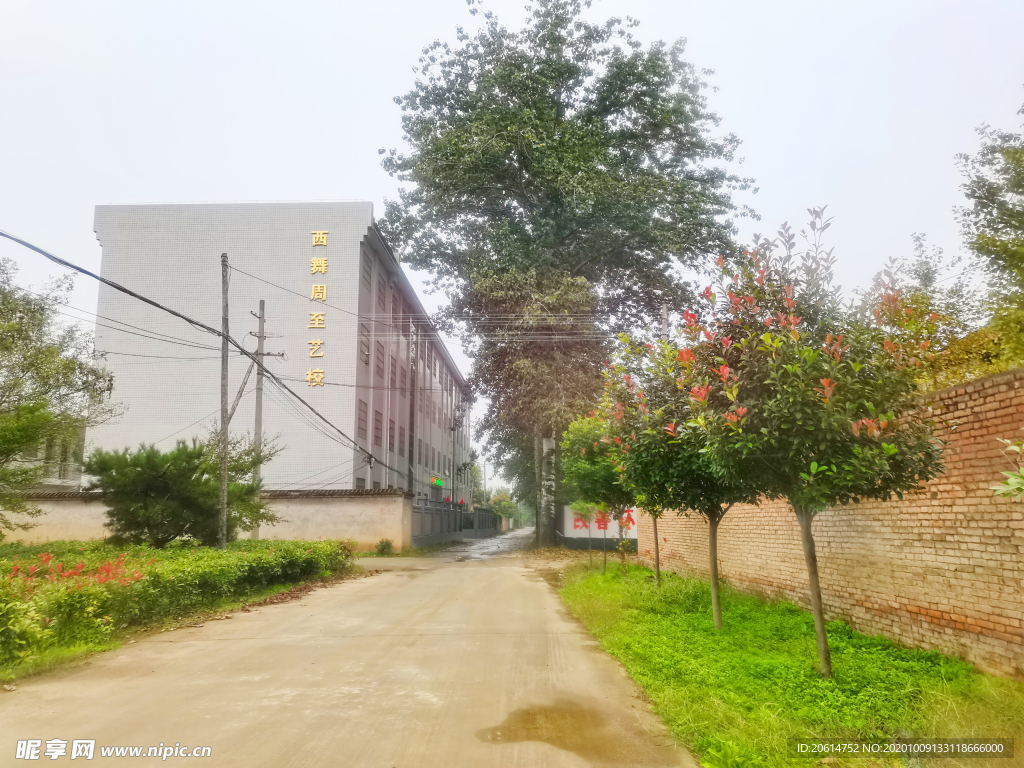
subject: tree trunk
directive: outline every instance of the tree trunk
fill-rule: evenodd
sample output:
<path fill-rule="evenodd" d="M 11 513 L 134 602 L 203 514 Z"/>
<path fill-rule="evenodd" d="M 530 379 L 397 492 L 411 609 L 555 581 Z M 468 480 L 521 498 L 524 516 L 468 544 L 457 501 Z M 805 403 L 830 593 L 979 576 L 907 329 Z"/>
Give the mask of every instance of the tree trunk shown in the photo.
<path fill-rule="evenodd" d="M 592 554 L 591 529 L 592 521 L 588 518 L 588 551 L 589 569 L 593 569 Z"/>
<path fill-rule="evenodd" d="M 720 600 L 717 549 L 717 540 L 718 526 L 721 520 L 721 514 L 708 517 L 709 527 L 709 556 L 711 587 L 712 608 L 714 625 L 716 629 L 722 629 L 723 625 L 722 613 Z"/>
<path fill-rule="evenodd" d="M 651 514 L 653 527 L 654 543 L 655 565 L 656 583 L 659 588 L 661 587 L 660 566 L 660 557 L 659 540 L 657 526 L 658 517 Z"/>
<path fill-rule="evenodd" d="M 539 426 L 534 426 L 534 460 L 536 495 L 535 536 L 536 545 L 539 549 L 542 541 L 541 530 L 543 523 L 543 488 L 542 479 L 543 475 L 542 466 L 543 459 L 541 431 Z"/>
<path fill-rule="evenodd" d="M 554 474 L 553 470 L 554 454 L 554 438 L 544 437 L 542 441 L 542 465 L 543 471 L 542 484 L 544 503 L 544 522 L 541 542 L 544 547 L 555 547 L 554 526 Z"/>
<path fill-rule="evenodd" d="M 812 531 L 813 511 L 794 506 L 794 511 L 797 516 L 800 526 L 803 546 L 809 579 L 811 602 L 817 640 L 820 671 L 823 678 L 830 679 L 832 675 L 831 661 L 822 602 L 814 540 Z"/>
<path fill-rule="evenodd" d="M 607 527 L 605 527 L 603 537 L 603 572 L 606 573 L 607 571 Z"/>

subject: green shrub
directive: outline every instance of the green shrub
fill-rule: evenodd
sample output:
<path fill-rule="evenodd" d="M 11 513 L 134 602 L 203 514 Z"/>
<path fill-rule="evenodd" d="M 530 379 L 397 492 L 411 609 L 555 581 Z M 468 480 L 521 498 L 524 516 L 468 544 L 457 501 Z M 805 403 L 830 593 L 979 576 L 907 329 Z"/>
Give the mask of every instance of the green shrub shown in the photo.
<path fill-rule="evenodd" d="M 137 451 L 94 451 L 84 464 L 84 471 L 96 477 L 89 489 L 101 490 L 104 503 L 108 508 L 107 522 L 115 541 L 134 544 L 148 543 L 160 548 L 177 539 L 191 538 L 209 546 L 217 543 L 220 505 L 220 458 L 216 444 L 179 441 L 175 448 L 165 452 L 151 446 L 141 446 Z M 234 539 L 238 529 L 247 530 L 261 524 L 274 524 L 280 520 L 260 497 L 260 482 L 253 480 L 253 470 L 268 458 L 239 437 L 230 442 L 228 458 L 228 540 Z"/>
<path fill-rule="evenodd" d="M 385 538 L 376 543 L 376 553 L 381 556 L 389 556 L 393 554 L 394 549 L 392 540 Z"/>
<path fill-rule="evenodd" d="M 0 667 L 24 660 L 48 648 L 104 644 L 116 630 L 185 615 L 214 606 L 227 599 L 243 598 L 274 585 L 292 583 L 345 570 L 353 556 L 353 542 L 253 541 L 232 542 L 225 551 L 175 542 L 162 550 L 143 545 L 118 549 L 102 543 L 56 542 L 40 546 L 0 545 Z"/>

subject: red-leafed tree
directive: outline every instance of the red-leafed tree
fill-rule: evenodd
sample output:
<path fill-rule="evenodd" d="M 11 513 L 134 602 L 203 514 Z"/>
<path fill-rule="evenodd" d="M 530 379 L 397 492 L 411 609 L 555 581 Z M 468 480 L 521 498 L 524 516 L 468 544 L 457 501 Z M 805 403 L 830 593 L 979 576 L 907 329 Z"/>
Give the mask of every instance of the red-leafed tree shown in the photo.
<path fill-rule="evenodd" d="M 916 489 L 942 470 L 941 449 L 920 401 L 914 375 L 927 351 L 908 347 L 891 333 L 893 323 L 899 323 L 898 297 L 892 297 L 894 311 L 876 318 L 843 303 L 832 279 L 834 256 L 821 245 L 821 235 L 829 226 L 822 209 L 813 209 L 807 251 L 798 255 L 795 237 L 784 224 L 777 240 L 762 240 L 735 270 L 719 260 L 724 285 L 717 291 L 707 288 L 699 311 L 686 311 L 675 349 L 650 350 L 674 375 L 675 392 L 656 392 L 686 415 L 687 440 L 693 440 L 713 470 L 742 497 L 745 493 L 787 499 L 799 522 L 809 581 L 822 676 L 831 677 L 831 663 L 821 597 L 812 524 L 816 515 L 830 506 L 866 499 L 888 499 Z M 647 391 L 648 409 L 655 409 L 655 390 Z"/>

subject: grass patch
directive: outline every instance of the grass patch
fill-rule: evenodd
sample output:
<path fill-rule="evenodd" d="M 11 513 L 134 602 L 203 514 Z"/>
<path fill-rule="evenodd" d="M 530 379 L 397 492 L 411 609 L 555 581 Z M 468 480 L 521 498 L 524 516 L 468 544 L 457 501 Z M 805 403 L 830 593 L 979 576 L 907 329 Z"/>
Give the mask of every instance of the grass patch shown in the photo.
<path fill-rule="evenodd" d="M 810 765 L 813 761 L 789 757 L 792 739 L 852 739 L 988 737 L 1017 738 L 1018 752 L 1024 744 L 1024 684 L 980 673 L 963 661 L 934 652 L 906 648 L 881 637 L 864 636 L 838 620 L 828 625 L 834 672 L 833 681 L 823 681 L 816 671 L 816 649 L 812 615 L 787 602 L 770 602 L 723 587 L 722 596 L 725 629 L 714 630 L 707 582 L 663 573 L 663 589 L 657 590 L 650 569 L 630 565 L 626 577 L 617 565 L 606 572 L 568 569 L 561 593 L 567 606 L 643 688 L 670 729 L 701 756 L 731 753 L 737 756 L 736 766 Z M 1024 763 L 1020 755 L 1012 760 L 941 760 L 944 766 L 1011 765 Z M 874 765 L 926 765 L 918 760 Z M 866 765 L 864 759 L 835 764 Z"/>
<path fill-rule="evenodd" d="M 144 546 L 117 547 L 98 542 L 51 542 L 44 545 L 0 544 L 0 677 L 6 679 L 39 671 L 119 644 L 131 631 L 193 616 L 200 612 L 221 611 L 283 591 L 297 583 L 343 573 L 351 566 L 352 545 L 347 542 L 263 541 L 248 540 L 232 542 L 225 551 L 179 543 L 159 550 Z"/>

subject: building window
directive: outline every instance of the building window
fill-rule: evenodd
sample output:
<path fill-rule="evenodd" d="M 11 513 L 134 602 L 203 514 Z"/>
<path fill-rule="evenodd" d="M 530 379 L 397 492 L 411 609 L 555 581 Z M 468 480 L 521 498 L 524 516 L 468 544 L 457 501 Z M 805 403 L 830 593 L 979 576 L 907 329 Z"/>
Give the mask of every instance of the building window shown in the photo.
<path fill-rule="evenodd" d="M 378 274 L 377 301 L 377 307 L 382 312 L 386 312 L 387 288 L 387 282 L 383 274 Z"/>
<path fill-rule="evenodd" d="M 376 353 L 376 359 L 375 370 L 378 377 L 383 381 L 385 373 L 384 363 L 385 355 L 384 346 L 381 341 L 375 341 Z"/>
<path fill-rule="evenodd" d="M 394 356 L 390 356 L 389 386 L 393 391 L 397 386 L 396 374 L 397 370 L 397 364 L 396 360 Z"/>
<path fill-rule="evenodd" d="M 404 336 L 408 336 L 410 332 L 411 310 L 409 303 L 403 300 L 403 304 L 404 310 L 401 323 L 400 324 L 401 332 Z"/>
<path fill-rule="evenodd" d="M 407 371 L 405 367 L 401 365 L 400 370 L 400 380 L 399 385 L 402 397 L 405 397 L 407 388 Z"/>
<path fill-rule="evenodd" d="M 374 444 L 378 446 L 382 446 L 383 432 L 383 417 L 381 411 L 375 411 L 374 422 Z"/>
<path fill-rule="evenodd" d="M 362 282 L 366 290 L 369 291 L 372 289 L 372 263 L 370 257 L 366 252 L 362 252 L 361 267 L 361 276 Z"/>
<path fill-rule="evenodd" d="M 388 452 L 395 452 L 395 424 L 394 420 L 389 420 L 388 431 Z"/>
<path fill-rule="evenodd" d="M 359 438 L 363 439 L 367 439 L 368 415 L 368 407 L 366 402 L 360 400 L 358 403 L 358 420 L 357 433 Z"/>
<path fill-rule="evenodd" d="M 401 458 L 405 456 L 405 451 L 406 433 L 405 428 L 400 426 L 399 429 L 398 454 Z"/>
<path fill-rule="evenodd" d="M 359 350 L 360 358 L 364 364 L 368 365 L 370 361 L 370 335 L 368 326 L 361 323 L 359 329 Z"/>
<path fill-rule="evenodd" d="M 431 364 L 431 368 L 432 378 L 436 378 L 438 373 L 437 368 L 438 368 L 437 363 L 437 359 L 436 355 L 432 357 Z"/>
<path fill-rule="evenodd" d="M 377 490 L 381 489 L 381 485 L 380 481 L 374 481 L 373 484 L 373 490 Z"/>
<path fill-rule="evenodd" d="M 365 490 L 366 486 L 366 481 L 364 477 L 357 477 L 355 480 L 355 488 L 358 490 Z"/>
<path fill-rule="evenodd" d="M 394 331 L 401 327 L 402 309 L 402 298 L 400 293 L 394 286 L 392 289 L 392 319 Z"/>
<path fill-rule="evenodd" d="M 421 466 L 423 465 L 422 439 L 417 438 L 417 464 Z"/>
<path fill-rule="evenodd" d="M 422 414 L 424 410 L 425 394 L 425 390 L 421 389 L 420 391 L 419 404 L 419 412 Z"/>

